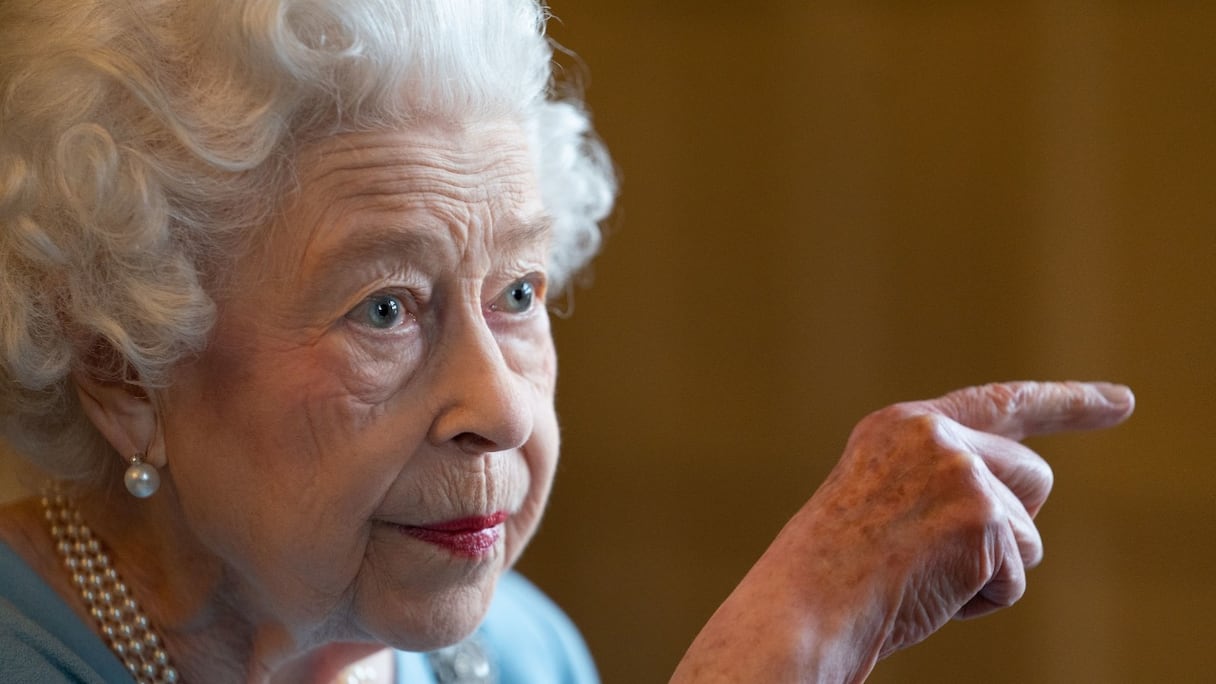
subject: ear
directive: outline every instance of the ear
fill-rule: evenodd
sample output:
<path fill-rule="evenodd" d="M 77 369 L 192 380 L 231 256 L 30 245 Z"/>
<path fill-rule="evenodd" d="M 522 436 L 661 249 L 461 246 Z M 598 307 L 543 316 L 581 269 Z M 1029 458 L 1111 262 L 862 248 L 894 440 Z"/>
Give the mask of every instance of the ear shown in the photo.
<path fill-rule="evenodd" d="M 85 414 L 125 462 L 137 453 L 143 453 L 145 461 L 158 468 L 164 467 L 166 461 L 163 438 L 158 427 L 158 411 L 151 397 L 137 386 L 128 383 L 101 381 L 84 372 L 75 372 L 72 376 L 80 403 Z"/>

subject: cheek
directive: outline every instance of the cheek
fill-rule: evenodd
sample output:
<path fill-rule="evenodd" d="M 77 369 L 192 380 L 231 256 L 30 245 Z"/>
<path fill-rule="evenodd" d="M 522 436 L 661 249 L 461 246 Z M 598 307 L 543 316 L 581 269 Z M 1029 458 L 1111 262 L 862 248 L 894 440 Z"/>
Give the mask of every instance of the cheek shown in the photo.
<path fill-rule="evenodd" d="M 507 567 L 515 563 L 536 531 L 543 514 L 551 488 L 558 456 L 557 430 L 555 426 L 551 429 L 546 429 L 542 435 L 540 429 L 524 448 L 524 456 L 528 470 L 529 478 L 527 493 L 518 512 L 509 521 L 506 538 Z"/>
<path fill-rule="evenodd" d="M 278 354 L 274 364 L 257 365 L 256 358 L 246 357 L 241 364 L 202 363 L 183 372 L 168 396 L 165 419 L 166 451 L 177 496 L 188 525 L 200 543 L 234 570 L 271 611 L 294 620 L 331 608 L 358 571 L 369 531 L 368 516 L 401 465 L 400 440 L 418 431 L 411 425 L 394 425 L 392 430 L 376 429 L 380 407 L 364 402 L 359 395 L 369 388 L 332 368 L 349 369 L 313 348 L 310 353 Z M 376 444 L 391 437 L 398 441 L 392 444 Z"/>
<path fill-rule="evenodd" d="M 394 395 L 407 385 L 419 370 L 426 356 L 426 345 L 421 334 L 415 334 L 386 339 L 361 339 L 357 333 L 336 334 L 323 341 L 318 350 L 343 384 L 343 390 L 352 399 L 367 405 L 383 404 L 393 399 Z"/>
<path fill-rule="evenodd" d="M 554 404 L 554 391 L 556 372 L 556 356 L 550 344 L 544 354 L 536 357 L 530 367 L 534 372 L 527 377 L 534 391 L 534 428 L 532 436 L 523 448 L 523 455 L 529 475 L 529 483 L 527 495 L 519 512 L 512 520 L 507 539 L 508 566 L 516 561 L 537 529 L 550 493 L 560 452 L 560 436 Z"/>
<path fill-rule="evenodd" d="M 548 317 L 543 313 L 528 327 L 511 331 L 497 336 L 504 359 L 508 367 L 518 376 L 525 380 L 534 392 L 540 397 L 544 397 L 551 406 L 556 385 L 557 365 L 556 351 L 551 334 Z"/>

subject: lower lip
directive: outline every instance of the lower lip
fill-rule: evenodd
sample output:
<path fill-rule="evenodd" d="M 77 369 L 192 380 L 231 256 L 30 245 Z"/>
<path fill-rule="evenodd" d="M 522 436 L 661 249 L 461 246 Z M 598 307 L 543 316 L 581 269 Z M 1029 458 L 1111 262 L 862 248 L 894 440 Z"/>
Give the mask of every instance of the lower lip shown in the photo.
<path fill-rule="evenodd" d="M 409 526 L 398 526 L 403 533 L 416 539 L 441 547 L 454 555 L 471 558 L 480 558 L 489 554 L 495 547 L 501 535 L 502 525 L 507 517 L 507 513 L 502 512 L 487 516 L 483 516 L 450 521 L 423 527 Z"/>

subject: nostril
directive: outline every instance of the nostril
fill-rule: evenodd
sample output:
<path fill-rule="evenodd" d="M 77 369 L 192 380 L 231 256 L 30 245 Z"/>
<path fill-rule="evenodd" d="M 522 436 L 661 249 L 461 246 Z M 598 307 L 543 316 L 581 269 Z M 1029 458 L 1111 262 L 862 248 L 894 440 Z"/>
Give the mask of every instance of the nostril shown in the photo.
<path fill-rule="evenodd" d="M 461 450 L 472 455 L 480 455 L 486 453 L 500 450 L 499 446 L 492 440 L 473 432 L 462 432 L 455 437 L 454 440 Z"/>

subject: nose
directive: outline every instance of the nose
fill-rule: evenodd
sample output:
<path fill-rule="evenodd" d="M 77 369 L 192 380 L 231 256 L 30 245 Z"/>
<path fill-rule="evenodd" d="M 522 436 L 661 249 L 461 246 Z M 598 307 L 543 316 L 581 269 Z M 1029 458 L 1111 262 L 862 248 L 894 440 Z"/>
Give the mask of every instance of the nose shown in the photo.
<path fill-rule="evenodd" d="M 453 444 L 466 454 L 477 455 L 516 448 L 523 445 L 533 431 L 533 414 L 525 380 L 510 368 L 500 346 L 476 306 L 474 310 L 450 322 L 437 344 L 432 389 L 438 408 L 429 433 L 430 441 L 436 445 Z"/>

